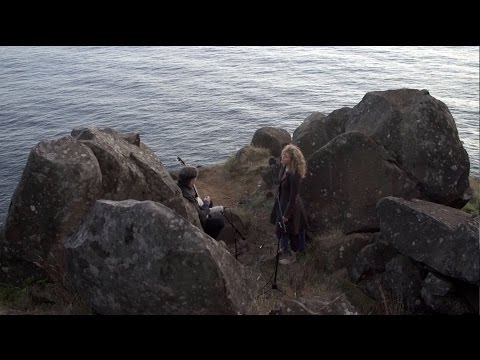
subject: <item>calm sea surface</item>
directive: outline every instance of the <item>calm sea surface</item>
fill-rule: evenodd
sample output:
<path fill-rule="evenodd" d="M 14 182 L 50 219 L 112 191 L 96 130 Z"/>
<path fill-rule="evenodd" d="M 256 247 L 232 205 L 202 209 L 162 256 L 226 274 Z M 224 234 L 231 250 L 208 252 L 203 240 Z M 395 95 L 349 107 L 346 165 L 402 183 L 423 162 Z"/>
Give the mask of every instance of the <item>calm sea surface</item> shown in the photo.
<path fill-rule="evenodd" d="M 57 138 L 69 134 L 73 128 L 81 126 L 113 127 L 121 131 L 134 131 L 141 134 L 141 140 L 153 150 L 168 169 L 178 168 L 177 155 L 189 163 L 206 165 L 223 161 L 244 145 L 249 144 L 255 131 L 264 126 L 283 127 L 291 133 L 314 111 L 327 113 L 345 106 L 354 107 L 367 92 L 403 88 L 428 89 L 431 95 L 447 104 L 455 120 L 460 137 L 470 157 L 472 175 L 479 175 L 479 47 L 0 47 L 0 223 L 4 222 L 11 198 L 20 178 L 31 148 L 41 140 Z"/>

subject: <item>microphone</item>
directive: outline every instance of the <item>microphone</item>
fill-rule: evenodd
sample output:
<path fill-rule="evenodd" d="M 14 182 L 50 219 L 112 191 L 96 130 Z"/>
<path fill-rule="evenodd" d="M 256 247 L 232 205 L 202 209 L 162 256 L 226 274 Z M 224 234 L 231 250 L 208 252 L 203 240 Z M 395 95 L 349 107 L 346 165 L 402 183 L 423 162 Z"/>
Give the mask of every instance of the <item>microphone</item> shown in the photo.
<path fill-rule="evenodd" d="M 275 157 L 270 157 L 268 163 L 269 161 L 269 166 L 271 170 L 272 174 L 272 184 L 274 185 L 279 184 L 279 180 L 275 174 L 276 171 L 278 171 L 278 165 L 277 161 Z"/>
<path fill-rule="evenodd" d="M 277 161 L 274 157 L 270 157 L 269 160 L 269 165 L 270 167 L 275 166 L 277 165 Z"/>

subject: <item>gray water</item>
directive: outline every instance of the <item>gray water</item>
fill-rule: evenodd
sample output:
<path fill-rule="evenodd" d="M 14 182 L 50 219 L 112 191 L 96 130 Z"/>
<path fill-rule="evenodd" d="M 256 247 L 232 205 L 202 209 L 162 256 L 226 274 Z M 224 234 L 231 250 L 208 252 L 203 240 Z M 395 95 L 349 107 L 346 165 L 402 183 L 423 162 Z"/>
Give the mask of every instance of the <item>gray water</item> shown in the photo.
<path fill-rule="evenodd" d="M 205 165 L 224 161 L 242 146 L 249 144 L 255 131 L 264 126 L 282 127 L 291 133 L 314 111 L 327 113 L 345 106 L 354 107 L 367 92 L 403 88 L 425 89 L 448 106 L 455 120 L 460 137 L 470 157 L 472 174 L 479 176 L 479 47 L 0 47 L 0 223 L 4 221 L 11 198 L 20 178 L 31 148 L 41 140 L 57 138 L 69 134 L 72 129 L 79 126 L 113 127 L 121 131 L 141 133 L 141 140 L 153 150 L 168 169 L 178 168 L 177 155 L 189 163 Z"/>

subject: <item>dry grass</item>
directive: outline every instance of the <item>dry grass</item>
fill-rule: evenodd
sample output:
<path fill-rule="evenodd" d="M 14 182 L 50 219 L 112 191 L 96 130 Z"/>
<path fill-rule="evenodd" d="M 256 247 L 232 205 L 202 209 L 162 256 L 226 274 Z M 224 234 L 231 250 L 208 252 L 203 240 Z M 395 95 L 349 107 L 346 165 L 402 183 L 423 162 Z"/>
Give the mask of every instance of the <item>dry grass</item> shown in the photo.
<path fill-rule="evenodd" d="M 57 285 L 41 280 L 42 281 L 32 282 L 27 281 L 21 286 L 15 286 L 3 284 L 0 285 L 0 315 L 15 314 L 40 315 L 67 315 L 76 314 L 87 315 L 92 313 L 91 309 L 81 302 L 79 298 L 73 295 L 67 293 L 64 289 Z"/>
<path fill-rule="evenodd" d="M 411 314 L 411 312 L 404 303 L 402 294 L 394 294 L 390 292 L 385 292 L 381 285 L 379 285 L 379 289 L 382 297 L 383 314 L 388 315 L 407 315 Z"/>
<path fill-rule="evenodd" d="M 376 302 L 365 295 L 352 283 L 348 279 L 346 271 L 330 275 L 324 273 L 321 267 L 313 249 L 309 248 L 303 256 L 297 256 L 297 261 L 287 266 L 278 265 L 277 282 L 278 287 L 282 292 L 271 289 L 272 282 L 267 280 L 272 278 L 275 263 L 274 258 L 274 251 L 271 253 L 272 261 L 269 262 L 269 267 L 265 264 L 256 264 L 259 270 L 262 274 L 262 280 L 267 286 L 261 290 L 251 305 L 251 314 L 268 314 L 277 310 L 288 300 L 295 302 L 301 307 L 306 307 L 301 303 L 302 299 L 315 299 L 317 303 L 323 303 L 326 307 L 341 298 L 346 298 L 361 314 L 382 313 Z M 314 314 L 312 310 L 303 308 L 307 313 Z M 309 246 L 314 247 L 316 243 L 312 242 Z"/>
<path fill-rule="evenodd" d="M 228 173 L 233 177 L 243 176 L 247 175 L 250 176 L 255 175 L 259 175 L 261 168 L 268 164 L 268 159 L 270 155 L 270 151 L 267 149 L 250 146 L 243 147 L 238 153 L 230 157 L 223 165 L 224 169 Z"/>

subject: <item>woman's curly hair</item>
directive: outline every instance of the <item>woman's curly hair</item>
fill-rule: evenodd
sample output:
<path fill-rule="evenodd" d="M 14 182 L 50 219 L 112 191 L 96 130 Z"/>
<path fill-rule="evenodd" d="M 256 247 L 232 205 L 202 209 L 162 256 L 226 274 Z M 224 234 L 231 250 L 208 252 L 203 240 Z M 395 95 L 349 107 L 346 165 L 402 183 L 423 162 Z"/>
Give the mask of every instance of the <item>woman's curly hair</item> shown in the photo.
<path fill-rule="evenodd" d="M 307 169 L 306 164 L 306 162 L 302 152 L 301 151 L 298 147 L 292 144 L 288 144 L 283 148 L 282 153 L 282 154 L 286 153 L 290 155 L 291 161 L 291 170 L 299 174 L 301 178 L 305 178 Z"/>

